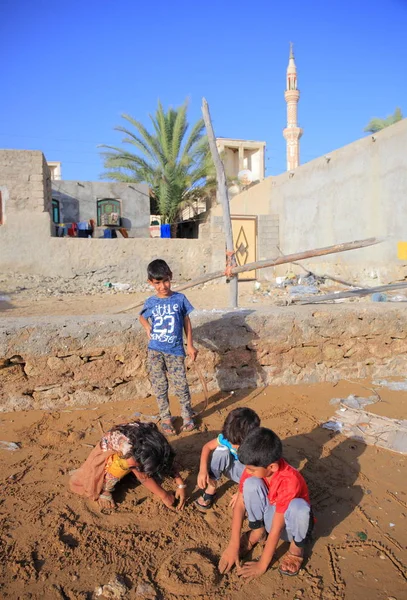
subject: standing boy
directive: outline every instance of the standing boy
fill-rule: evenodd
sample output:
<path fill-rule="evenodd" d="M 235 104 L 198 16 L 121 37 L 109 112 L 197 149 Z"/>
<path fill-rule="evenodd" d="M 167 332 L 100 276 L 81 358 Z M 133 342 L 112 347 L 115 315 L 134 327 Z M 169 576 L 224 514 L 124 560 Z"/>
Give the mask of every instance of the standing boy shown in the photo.
<path fill-rule="evenodd" d="M 231 540 L 228 547 L 222 555 L 219 565 L 220 573 L 228 572 L 235 563 L 243 577 L 254 577 L 265 573 L 272 560 L 279 538 L 290 542 L 289 551 L 283 558 L 279 568 L 281 574 L 292 576 L 297 575 L 302 565 L 304 548 L 309 539 L 313 525 L 313 520 L 309 498 L 308 488 L 302 475 L 282 458 L 282 444 L 277 435 L 269 429 L 258 427 L 249 434 L 240 447 L 238 453 L 239 459 L 246 467 L 240 480 L 238 497 L 233 511 Z M 263 552 L 258 562 L 248 562 L 241 569 L 239 562 L 239 551 L 249 551 L 266 536 L 266 531 L 268 535 Z M 241 539 L 240 534 L 246 510 L 247 511 L 250 531 Z"/>
<path fill-rule="evenodd" d="M 168 397 L 168 383 L 167 372 L 180 402 L 183 424 L 182 431 L 192 431 L 195 427 L 188 383 L 186 378 L 185 363 L 185 353 L 183 339 L 183 330 L 186 334 L 188 355 L 194 362 L 198 352 L 193 345 L 192 328 L 189 316 L 193 309 L 185 295 L 171 290 L 172 271 L 164 260 L 158 259 L 151 262 L 147 267 L 148 283 L 156 289 L 156 295 L 147 299 L 140 314 L 139 319 L 147 334 L 149 340 L 148 349 L 148 368 L 153 391 L 157 398 L 161 421 L 161 427 L 164 433 L 172 435 L 176 433 L 172 423 Z"/>

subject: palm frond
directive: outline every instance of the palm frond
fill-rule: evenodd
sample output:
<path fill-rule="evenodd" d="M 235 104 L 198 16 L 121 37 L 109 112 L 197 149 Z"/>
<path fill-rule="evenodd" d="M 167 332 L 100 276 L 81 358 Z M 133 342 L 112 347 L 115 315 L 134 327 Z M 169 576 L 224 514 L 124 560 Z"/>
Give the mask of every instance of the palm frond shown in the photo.
<path fill-rule="evenodd" d="M 188 104 L 186 102 L 176 109 L 170 107 L 166 112 L 159 100 L 155 115 L 150 115 L 152 130 L 150 131 L 140 122 L 126 113 L 121 116 L 132 126 L 123 125 L 116 127 L 117 131 L 125 135 L 122 142 L 128 146 L 129 150 L 117 146 L 105 145 L 100 146 L 103 150 L 102 155 L 106 171 L 102 176 L 107 179 L 128 183 L 139 183 L 144 182 L 148 184 L 164 222 L 173 223 L 178 219 L 180 208 L 207 198 L 212 198 L 216 187 L 215 171 L 204 130 L 202 118 L 189 130 L 187 115 Z"/>

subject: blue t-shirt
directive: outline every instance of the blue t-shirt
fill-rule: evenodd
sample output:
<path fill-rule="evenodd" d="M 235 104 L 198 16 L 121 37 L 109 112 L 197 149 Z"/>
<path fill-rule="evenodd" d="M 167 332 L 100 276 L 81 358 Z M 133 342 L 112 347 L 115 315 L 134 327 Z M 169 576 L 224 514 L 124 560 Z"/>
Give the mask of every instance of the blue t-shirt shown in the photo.
<path fill-rule="evenodd" d="M 184 318 L 193 311 L 193 307 L 185 296 L 185 295 L 175 292 L 167 298 L 160 298 L 154 296 L 147 299 L 140 314 L 146 319 L 150 321 L 151 327 L 151 338 L 147 348 L 169 354 L 181 356 L 185 356 L 183 341 L 183 336 Z"/>

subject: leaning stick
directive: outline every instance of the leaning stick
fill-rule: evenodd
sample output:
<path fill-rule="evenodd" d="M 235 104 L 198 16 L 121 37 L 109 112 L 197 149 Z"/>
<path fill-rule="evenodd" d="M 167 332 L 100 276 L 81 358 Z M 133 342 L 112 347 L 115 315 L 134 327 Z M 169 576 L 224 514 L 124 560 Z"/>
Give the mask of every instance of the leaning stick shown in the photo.
<path fill-rule="evenodd" d="M 300 296 L 290 301 L 299 304 L 306 304 L 323 302 L 333 300 L 363 296 L 365 296 L 386 291 L 390 291 L 407 288 L 407 282 L 402 282 L 398 283 L 368 288 L 355 289 L 338 293 L 334 293 L 318 296 Z"/>
<path fill-rule="evenodd" d="M 277 257 L 271 259 L 267 259 L 232 268 L 230 273 L 234 274 L 280 265 L 319 256 L 337 253 L 371 246 L 382 242 L 383 238 L 372 237 L 367 239 L 339 244 L 335 245 Z M 205 275 L 179 287 L 175 288 L 177 292 L 185 290 L 225 276 L 225 271 L 221 270 Z M 144 302 L 134 304 L 114 312 L 116 315 L 138 307 L 143 306 Z"/>

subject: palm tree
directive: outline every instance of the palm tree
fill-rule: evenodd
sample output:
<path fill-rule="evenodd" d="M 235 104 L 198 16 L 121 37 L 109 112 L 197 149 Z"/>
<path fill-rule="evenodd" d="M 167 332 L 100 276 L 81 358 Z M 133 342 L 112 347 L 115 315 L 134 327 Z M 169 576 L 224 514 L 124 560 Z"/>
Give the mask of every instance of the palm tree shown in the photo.
<path fill-rule="evenodd" d="M 180 212 L 184 207 L 210 196 L 213 192 L 215 185 L 215 171 L 204 129 L 204 123 L 201 118 L 190 130 L 187 120 L 187 102 L 178 108 L 165 111 L 159 101 L 155 115 L 150 115 L 153 128 L 152 133 L 139 121 L 127 114 L 121 115 L 134 130 L 125 126 L 119 126 L 114 129 L 125 134 L 122 142 L 132 147 L 128 150 L 114 146 L 102 145 L 108 151 L 103 153 L 106 171 L 101 177 L 127 183 L 147 183 L 150 188 L 150 193 L 155 200 L 164 223 L 174 224 L 179 220 Z"/>
<path fill-rule="evenodd" d="M 373 134 L 399 121 L 403 118 L 402 112 L 400 108 L 396 108 L 394 114 L 387 117 L 383 119 L 379 118 L 373 118 L 364 129 L 364 132 L 373 133 Z"/>

